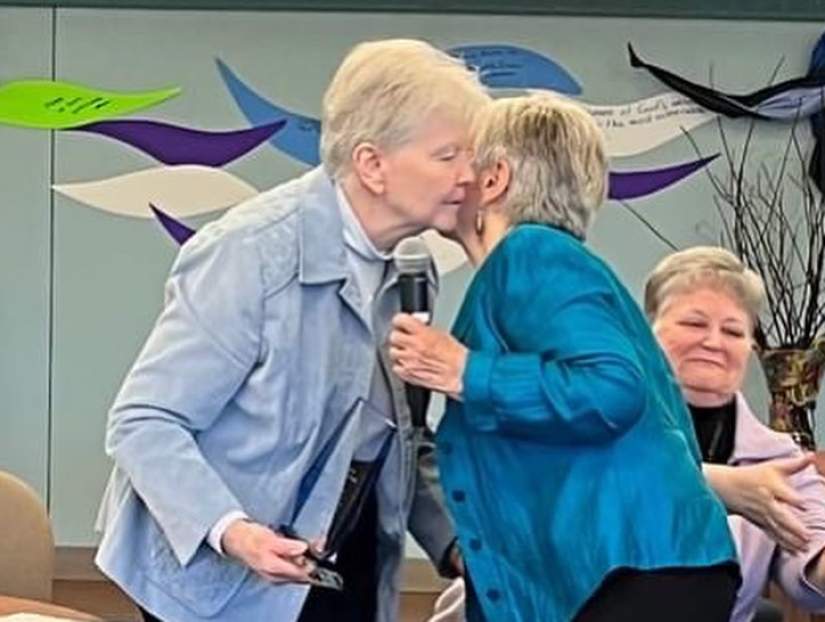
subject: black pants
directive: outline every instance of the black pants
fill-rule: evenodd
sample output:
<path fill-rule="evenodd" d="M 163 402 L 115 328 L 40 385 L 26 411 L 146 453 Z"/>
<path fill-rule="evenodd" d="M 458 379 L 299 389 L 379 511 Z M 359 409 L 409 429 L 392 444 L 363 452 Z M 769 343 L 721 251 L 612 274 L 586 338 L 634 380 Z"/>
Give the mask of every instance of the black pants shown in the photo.
<path fill-rule="evenodd" d="M 664 569 L 650 571 L 620 570 L 610 574 L 575 618 L 574 622 L 687 622 L 729 622 L 734 605 L 739 584 L 739 576 L 735 565 L 725 564 L 713 567 Z"/>
<path fill-rule="evenodd" d="M 145 622 L 162 622 L 161 620 L 155 617 L 151 614 L 145 610 L 143 608 L 139 607 L 140 612 L 144 621 Z"/>
<path fill-rule="evenodd" d="M 362 512 L 356 525 L 343 543 L 337 556 L 336 569 L 344 578 L 345 590 L 340 592 L 323 588 L 311 588 L 299 618 L 299 622 L 374 622 L 376 613 L 377 587 L 377 504 L 375 492 L 371 492 L 367 498 Z M 163 622 L 142 609 L 144 622 Z"/>
<path fill-rule="evenodd" d="M 323 588 L 311 588 L 300 616 L 297 622 L 374 622 L 376 614 L 377 589 L 377 504 L 375 492 L 371 491 L 368 496 L 355 527 L 342 544 L 337 557 L 335 567 L 344 579 L 344 590 L 340 592 Z"/>

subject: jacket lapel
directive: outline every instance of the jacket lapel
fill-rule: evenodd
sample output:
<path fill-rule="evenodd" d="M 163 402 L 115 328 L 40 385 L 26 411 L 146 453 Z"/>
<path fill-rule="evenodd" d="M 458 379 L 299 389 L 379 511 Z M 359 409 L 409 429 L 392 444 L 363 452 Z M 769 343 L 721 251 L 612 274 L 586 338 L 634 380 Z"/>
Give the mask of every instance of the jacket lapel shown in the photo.
<path fill-rule="evenodd" d="M 306 175 L 302 180 L 306 186 L 300 209 L 299 260 L 299 279 L 301 283 L 309 285 L 318 285 L 341 281 L 338 293 L 344 304 L 358 319 L 364 330 L 371 334 L 371 320 L 366 315 L 360 291 L 348 267 L 344 237 L 344 226 L 333 183 L 320 166 Z"/>
<path fill-rule="evenodd" d="M 770 429 L 760 422 L 753 413 L 743 395 L 739 392 L 736 397 L 736 420 L 734 450 L 729 462 L 731 464 L 756 462 L 769 459 L 794 456 L 797 452 L 798 448 L 789 435 L 778 432 Z"/>

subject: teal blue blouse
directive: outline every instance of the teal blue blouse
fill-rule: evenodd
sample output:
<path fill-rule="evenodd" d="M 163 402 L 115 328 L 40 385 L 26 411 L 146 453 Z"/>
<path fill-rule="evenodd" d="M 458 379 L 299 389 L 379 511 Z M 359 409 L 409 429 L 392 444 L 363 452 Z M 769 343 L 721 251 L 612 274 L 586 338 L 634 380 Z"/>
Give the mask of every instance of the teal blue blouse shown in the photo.
<path fill-rule="evenodd" d="M 682 395 L 639 307 L 608 266 L 571 235 L 548 226 L 519 225 L 495 248 L 474 277 L 452 332 L 471 350 L 464 374 L 463 402 L 449 401 L 437 434 L 437 449 L 442 481 L 478 601 L 468 603 L 471 617 L 480 608 L 488 622 L 569 622 L 610 571 L 620 568 L 696 567 L 736 561 L 723 507 L 704 481 L 697 445 Z"/>

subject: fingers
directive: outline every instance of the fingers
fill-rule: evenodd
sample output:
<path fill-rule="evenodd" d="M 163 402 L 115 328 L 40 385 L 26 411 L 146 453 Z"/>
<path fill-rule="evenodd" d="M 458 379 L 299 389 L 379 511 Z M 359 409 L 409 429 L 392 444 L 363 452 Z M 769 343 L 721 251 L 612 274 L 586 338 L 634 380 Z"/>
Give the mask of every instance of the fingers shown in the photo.
<path fill-rule="evenodd" d="M 425 324 L 408 314 L 401 313 L 393 317 L 393 327 L 388 337 L 388 344 L 392 347 L 402 349 L 419 349 L 426 348 L 429 341 L 437 338 L 439 333 L 437 330 Z"/>
<path fill-rule="evenodd" d="M 770 493 L 774 499 L 797 509 L 801 511 L 805 511 L 805 501 L 803 496 L 798 492 L 784 479 L 777 479 L 769 483 Z"/>
<path fill-rule="evenodd" d="M 406 349 L 413 347 L 418 343 L 418 339 L 413 334 L 401 331 L 400 329 L 395 329 L 390 332 L 388 339 L 388 343 L 391 348 Z"/>
<path fill-rule="evenodd" d="M 319 538 L 312 539 L 309 543 L 309 548 L 317 554 L 321 554 L 325 550 L 327 541 L 326 537 L 317 537 Z"/>
<path fill-rule="evenodd" d="M 764 485 L 768 487 L 772 496 L 777 499 L 800 510 L 805 510 L 804 499 L 801 494 L 793 488 L 788 479 L 792 475 L 808 467 L 813 461 L 813 453 L 790 458 L 776 459 L 761 465 L 770 469 L 770 476 L 763 478 Z"/>
<path fill-rule="evenodd" d="M 264 525 L 244 520 L 232 523 L 224 533 L 223 542 L 225 552 L 241 561 L 261 576 L 271 581 L 284 582 L 308 582 L 315 564 L 305 557 L 309 544 L 300 540 L 286 538 Z"/>
<path fill-rule="evenodd" d="M 392 320 L 392 328 L 400 333 L 413 334 L 423 328 L 426 328 L 427 325 L 422 322 L 411 315 L 407 313 L 397 313 Z"/>
<path fill-rule="evenodd" d="M 786 476 L 792 475 L 804 469 L 810 465 L 814 464 L 815 455 L 812 453 L 809 453 L 790 458 L 777 459 L 770 462 L 773 465 Z"/>
<path fill-rule="evenodd" d="M 766 526 L 770 534 L 783 549 L 793 553 L 805 552 L 810 541 L 810 534 L 804 524 L 789 506 L 784 506 L 775 500 L 770 507 Z"/>
<path fill-rule="evenodd" d="M 273 534 L 274 538 L 271 539 L 267 547 L 272 553 L 278 556 L 293 557 L 302 556 L 307 550 L 309 546 L 306 542 L 287 538 Z"/>
<path fill-rule="evenodd" d="M 309 544 L 303 541 L 283 537 L 271 531 L 271 537 L 267 537 L 259 556 L 255 561 L 254 568 L 262 577 L 274 582 L 308 582 L 311 574 L 315 567 L 315 563 L 305 556 L 309 548 Z"/>
<path fill-rule="evenodd" d="M 261 562 L 255 569 L 258 574 L 270 581 L 278 583 L 289 582 L 296 582 L 305 583 L 310 581 L 310 575 L 315 567 L 314 563 L 302 556 L 295 558 L 285 558 L 273 556 L 261 560 Z"/>
<path fill-rule="evenodd" d="M 401 367 L 407 374 L 419 370 L 435 371 L 436 361 L 429 359 L 432 352 L 426 353 L 427 345 L 423 336 L 423 330 L 416 334 L 406 333 L 399 330 L 393 330 L 389 337 L 389 356 L 395 367 Z M 426 330 L 432 330 L 427 327 L 421 326 Z M 418 321 L 412 319 L 413 323 Z"/>
<path fill-rule="evenodd" d="M 442 378 L 440 374 L 429 371 L 410 365 L 402 360 L 393 365 L 392 369 L 393 373 L 406 383 L 415 385 L 430 389 L 441 390 Z"/>
<path fill-rule="evenodd" d="M 388 337 L 389 352 L 391 359 L 395 362 L 401 357 L 420 346 L 420 332 L 428 327 L 410 315 L 406 314 L 397 314 L 393 319 L 393 328 Z"/>
<path fill-rule="evenodd" d="M 390 360 L 395 364 L 402 364 L 406 362 L 410 358 L 412 354 L 408 348 L 401 347 L 397 346 L 392 346 L 389 348 L 389 352 Z"/>

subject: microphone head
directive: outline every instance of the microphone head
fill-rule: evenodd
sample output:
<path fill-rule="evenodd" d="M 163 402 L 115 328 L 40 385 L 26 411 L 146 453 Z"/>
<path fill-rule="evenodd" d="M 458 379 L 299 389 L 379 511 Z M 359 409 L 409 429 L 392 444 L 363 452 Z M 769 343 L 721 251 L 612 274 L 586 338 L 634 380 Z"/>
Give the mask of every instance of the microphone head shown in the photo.
<path fill-rule="evenodd" d="M 393 261 L 400 274 L 419 274 L 427 272 L 432 260 L 428 245 L 419 237 L 410 237 L 404 239 L 397 244 L 393 253 Z"/>

